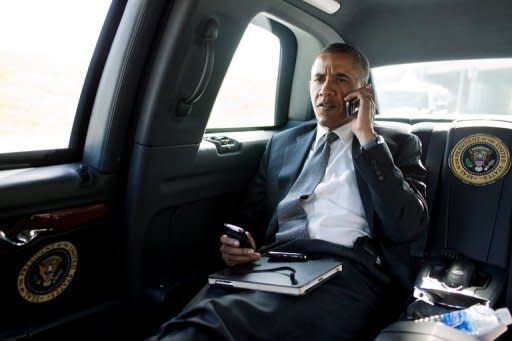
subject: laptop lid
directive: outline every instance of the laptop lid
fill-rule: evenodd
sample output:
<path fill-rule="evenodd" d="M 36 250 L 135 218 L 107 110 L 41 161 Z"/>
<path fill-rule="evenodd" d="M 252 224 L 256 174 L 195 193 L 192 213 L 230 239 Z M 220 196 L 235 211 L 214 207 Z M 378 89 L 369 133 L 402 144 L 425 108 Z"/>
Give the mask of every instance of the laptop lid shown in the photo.
<path fill-rule="evenodd" d="M 277 262 L 269 261 L 269 258 L 264 256 L 258 261 L 248 265 L 231 267 L 215 273 L 209 276 L 208 280 L 209 284 L 227 287 L 258 290 L 293 295 L 303 295 L 330 278 L 334 275 L 342 270 L 342 264 L 340 260 L 330 258 L 309 260 L 304 262 Z"/>

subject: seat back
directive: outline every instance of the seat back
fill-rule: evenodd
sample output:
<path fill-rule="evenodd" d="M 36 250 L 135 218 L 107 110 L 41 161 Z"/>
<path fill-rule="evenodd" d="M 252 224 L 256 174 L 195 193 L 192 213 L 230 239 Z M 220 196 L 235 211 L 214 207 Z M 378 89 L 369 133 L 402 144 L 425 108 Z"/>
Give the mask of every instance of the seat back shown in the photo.
<path fill-rule="evenodd" d="M 444 126 L 425 123 L 414 125 L 411 131 L 419 136 L 423 143 L 424 149 L 423 158 L 429 173 L 427 183 L 428 199 L 431 213 L 428 237 L 420 246 L 416 245 L 416 254 L 421 253 L 423 247 L 426 243 L 426 255 L 430 257 L 453 251 L 478 263 L 483 267 L 495 267 L 503 274 L 507 273 L 509 266 L 512 226 L 512 176 L 509 171 L 510 163 L 510 151 L 512 144 L 512 124 L 507 122 L 479 121 L 458 121 Z"/>
<path fill-rule="evenodd" d="M 443 168 L 443 158 L 446 147 L 446 137 L 450 128 L 451 124 L 447 123 L 421 122 L 412 126 L 411 132 L 419 137 L 422 143 L 422 153 L 421 160 L 427 170 L 427 177 L 426 181 L 427 191 L 427 196 L 426 198 L 430 214 L 437 211 L 439 181 L 441 172 Z M 430 228 L 413 244 L 411 252 L 413 256 L 421 258 L 425 255 L 425 250 Z M 431 221 L 430 226 L 433 225 Z"/>

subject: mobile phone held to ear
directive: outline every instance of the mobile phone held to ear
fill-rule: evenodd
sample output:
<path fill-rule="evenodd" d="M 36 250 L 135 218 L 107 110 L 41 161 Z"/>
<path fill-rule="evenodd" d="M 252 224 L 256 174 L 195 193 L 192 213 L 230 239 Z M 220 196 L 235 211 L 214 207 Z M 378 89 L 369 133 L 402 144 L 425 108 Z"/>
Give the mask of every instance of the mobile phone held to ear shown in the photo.
<path fill-rule="evenodd" d="M 359 108 L 360 102 L 359 98 L 356 98 L 350 101 L 345 101 L 345 111 L 347 116 L 352 116 L 357 115 L 358 111 L 359 113 Z"/>
<path fill-rule="evenodd" d="M 229 237 L 235 239 L 239 241 L 239 247 L 242 248 L 251 248 L 252 250 L 252 247 L 246 233 L 246 231 L 242 228 L 238 226 L 231 224 L 225 223 L 224 226 L 224 233 Z"/>

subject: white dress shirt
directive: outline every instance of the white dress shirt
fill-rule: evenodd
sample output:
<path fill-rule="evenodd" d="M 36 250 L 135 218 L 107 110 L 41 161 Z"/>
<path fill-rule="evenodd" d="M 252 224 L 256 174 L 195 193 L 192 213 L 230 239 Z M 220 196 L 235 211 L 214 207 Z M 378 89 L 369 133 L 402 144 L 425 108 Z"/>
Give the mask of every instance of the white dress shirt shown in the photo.
<path fill-rule="evenodd" d="M 358 187 L 355 172 L 352 156 L 352 141 L 354 136 L 351 130 L 350 123 L 333 130 L 340 138 L 331 144 L 331 151 L 325 175 L 312 194 L 303 204 L 308 220 L 308 230 L 311 238 L 325 240 L 347 246 L 351 248 L 357 238 L 363 236 L 371 236 Z M 329 131 L 318 124 L 316 138 L 312 147 L 313 151 L 321 137 Z M 310 152 L 308 160 L 312 153 Z"/>

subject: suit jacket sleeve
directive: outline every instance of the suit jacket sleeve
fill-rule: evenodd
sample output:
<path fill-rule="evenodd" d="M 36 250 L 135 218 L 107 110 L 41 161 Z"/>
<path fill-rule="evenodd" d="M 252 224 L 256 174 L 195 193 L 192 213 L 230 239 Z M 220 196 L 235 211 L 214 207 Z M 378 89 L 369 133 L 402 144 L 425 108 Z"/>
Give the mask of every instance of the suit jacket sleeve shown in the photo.
<path fill-rule="evenodd" d="M 425 196 L 425 186 L 423 181 L 427 173 L 420 160 L 421 150 L 421 142 L 417 136 L 410 134 L 402 134 L 398 139 L 386 139 L 386 143 L 380 144 L 355 156 L 354 161 L 356 169 L 369 187 L 374 209 L 381 224 L 375 224 L 375 236 L 395 243 L 410 242 L 417 238 L 426 227 L 428 223 L 428 211 Z"/>

